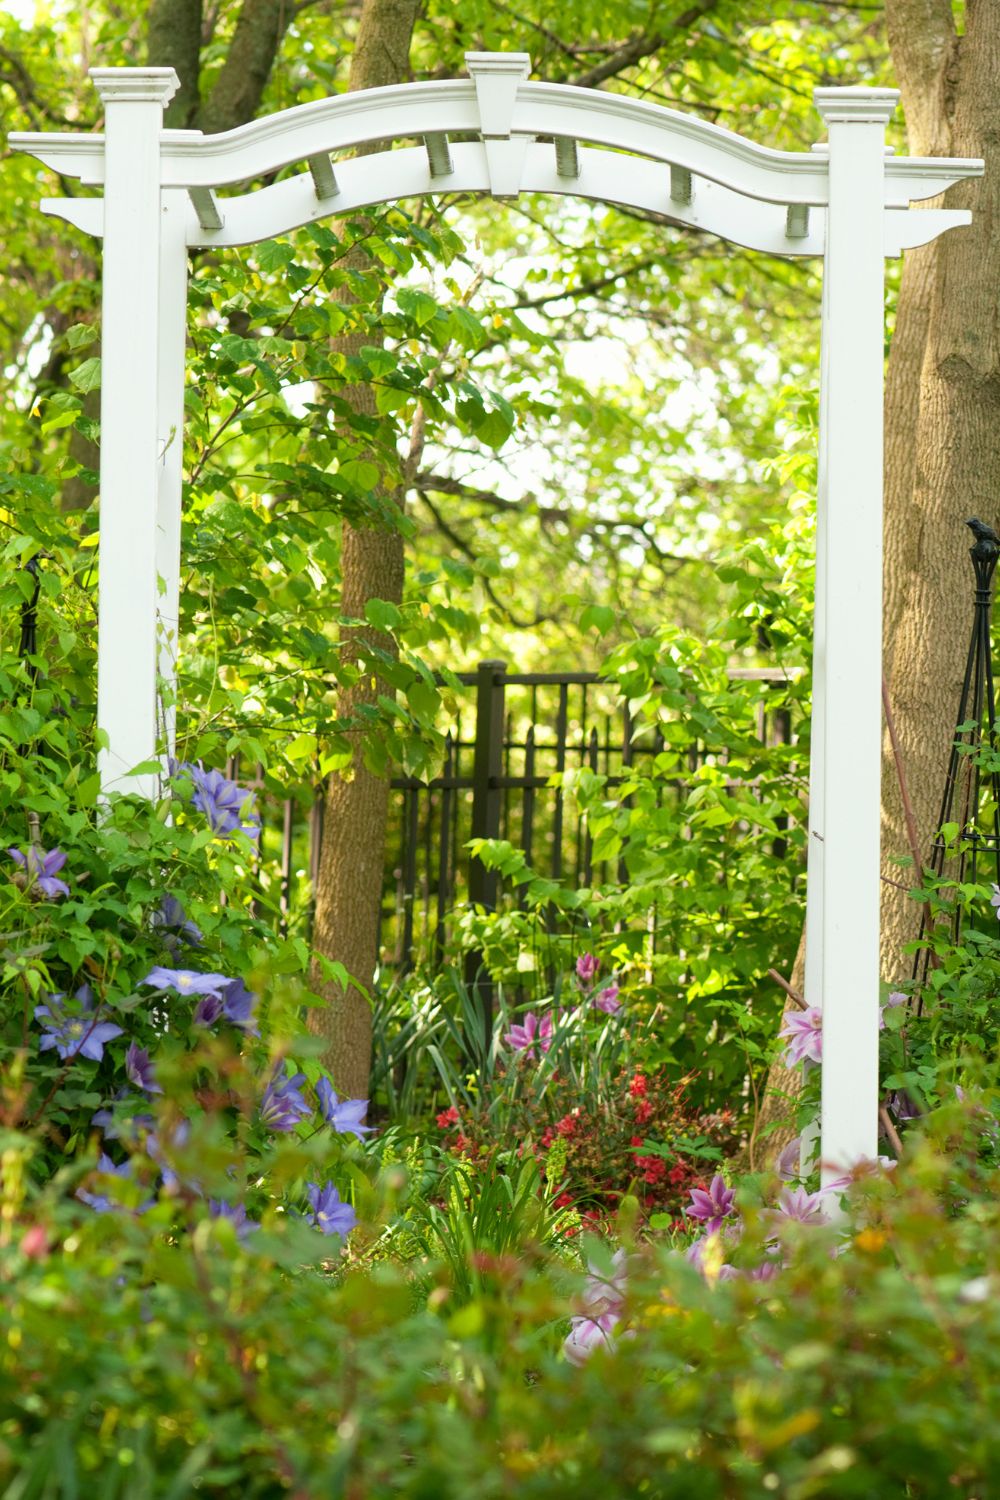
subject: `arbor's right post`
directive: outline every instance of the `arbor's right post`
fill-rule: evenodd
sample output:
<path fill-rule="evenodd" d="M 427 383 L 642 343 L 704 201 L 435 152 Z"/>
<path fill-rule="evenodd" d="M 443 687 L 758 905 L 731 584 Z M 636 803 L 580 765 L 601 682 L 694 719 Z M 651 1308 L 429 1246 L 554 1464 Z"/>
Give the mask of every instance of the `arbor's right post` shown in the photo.
<path fill-rule="evenodd" d="M 807 998 L 823 1010 L 821 1153 L 823 1181 L 830 1181 L 859 1158 L 877 1155 L 880 838 L 885 164 L 884 134 L 899 94 L 889 89 L 839 88 L 817 90 L 813 98 L 829 130 L 829 186 L 824 271 L 817 559 L 817 633 L 816 692 L 821 704 L 815 726 L 822 740 L 811 797 L 810 846 L 822 844 L 821 899 L 810 904 L 810 916 L 820 929 L 807 934 L 807 946 L 819 936 L 818 961 L 809 966 L 815 990 Z"/>

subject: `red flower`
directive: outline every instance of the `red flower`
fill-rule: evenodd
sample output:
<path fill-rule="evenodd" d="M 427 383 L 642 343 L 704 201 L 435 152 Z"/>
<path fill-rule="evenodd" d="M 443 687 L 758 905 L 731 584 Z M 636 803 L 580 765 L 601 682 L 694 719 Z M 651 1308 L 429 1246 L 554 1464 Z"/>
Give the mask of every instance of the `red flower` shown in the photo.
<path fill-rule="evenodd" d="M 569 1114 L 563 1117 L 557 1124 L 556 1129 L 559 1134 L 564 1137 L 568 1137 L 572 1136 L 576 1128 L 579 1111 L 576 1109 Z"/>
<path fill-rule="evenodd" d="M 548 1148 L 552 1143 L 554 1136 L 554 1131 L 552 1127 L 547 1127 L 543 1133 L 541 1139 L 541 1146 L 544 1148 Z"/>
<path fill-rule="evenodd" d="M 459 1116 L 456 1108 L 453 1106 L 438 1114 L 435 1121 L 440 1129 L 447 1129 L 459 1123 Z"/>
<path fill-rule="evenodd" d="M 637 1123 L 644 1124 L 650 1119 L 653 1113 L 653 1106 L 648 1099 L 641 1097 L 637 1099 L 635 1107 L 635 1116 Z"/>
<path fill-rule="evenodd" d="M 688 1169 L 686 1165 L 682 1164 L 678 1164 L 670 1170 L 668 1177 L 671 1184 L 675 1186 L 683 1182 L 688 1175 Z"/>
<path fill-rule="evenodd" d="M 568 1192 L 563 1192 L 554 1198 L 553 1202 L 553 1206 L 557 1208 L 566 1208 L 572 1205 L 572 1195 Z"/>
<path fill-rule="evenodd" d="M 629 1093 L 634 1098 L 646 1095 L 648 1088 L 648 1079 L 641 1073 L 636 1073 L 633 1077 L 629 1085 Z"/>

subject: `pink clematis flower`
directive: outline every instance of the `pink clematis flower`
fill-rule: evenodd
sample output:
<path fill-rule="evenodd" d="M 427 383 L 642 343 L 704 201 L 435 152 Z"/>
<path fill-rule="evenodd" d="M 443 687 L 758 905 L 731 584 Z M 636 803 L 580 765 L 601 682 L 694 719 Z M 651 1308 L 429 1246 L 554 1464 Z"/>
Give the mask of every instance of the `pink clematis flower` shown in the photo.
<path fill-rule="evenodd" d="M 540 1019 L 532 1012 L 527 1012 L 523 1024 L 514 1024 L 502 1039 L 513 1050 L 521 1053 L 528 1058 L 535 1058 L 536 1044 L 544 1054 L 550 1049 L 553 1023 L 552 1013 L 548 1012 Z"/>
<path fill-rule="evenodd" d="M 822 1056 L 822 1011 L 817 1007 L 809 1007 L 804 1010 L 790 1013 L 785 1018 L 779 1037 L 790 1042 L 783 1059 L 788 1066 L 809 1061 L 820 1064 Z"/>

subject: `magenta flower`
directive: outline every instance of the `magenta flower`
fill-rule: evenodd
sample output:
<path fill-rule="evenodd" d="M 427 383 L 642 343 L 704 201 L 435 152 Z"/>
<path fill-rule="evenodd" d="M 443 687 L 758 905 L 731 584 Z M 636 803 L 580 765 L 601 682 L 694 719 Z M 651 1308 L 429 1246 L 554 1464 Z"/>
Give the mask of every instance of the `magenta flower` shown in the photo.
<path fill-rule="evenodd" d="M 357 1216 L 353 1207 L 349 1204 L 342 1201 L 336 1187 L 328 1180 L 321 1189 L 316 1183 L 307 1183 L 307 1195 L 312 1213 L 312 1222 L 325 1235 L 345 1235 L 357 1224 Z"/>
<path fill-rule="evenodd" d="M 879 1030 L 884 1030 L 886 1026 L 885 1017 L 885 1009 L 905 1006 L 908 1002 L 908 997 L 904 992 L 895 991 L 888 993 L 885 1004 L 879 1006 Z"/>
<path fill-rule="evenodd" d="M 147 1093 L 163 1093 L 162 1088 L 156 1080 L 154 1068 L 147 1050 L 140 1047 L 133 1041 L 127 1050 L 125 1064 L 127 1076 L 132 1083 Z"/>
<path fill-rule="evenodd" d="M 52 900 L 70 894 L 69 886 L 56 876 L 66 863 L 66 854 L 57 848 L 47 852 L 33 843 L 24 854 L 20 849 L 10 847 L 8 852 L 13 860 L 25 871 L 27 878 L 27 889 L 36 889 Z"/>
<path fill-rule="evenodd" d="M 693 1188 L 690 1193 L 691 1205 L 684 1210 L 689 1218 L 705 1222 L 705 1236 L 713 1234 L 721 1228 L 725 1220 L 735 1212 L 735 1190 L 727 1187 L 723 1177 L 717 1173 L 713 1178 L 709 1189 Z"/>
<path fill-rule="evenodd" d="M 616 1014 L 622 1009 L 622 1004 L 619 998 L 619 988 L 617 983 L 613 982 L 598 993 L 593 1000 L 594 1007 L 610 1015 Z"/>
<path fill-rule="evenodd" d="M 206 771 L 200 763 L 181 763 L 179 770 L 189 776 L 194 786 L 192 805 L 204 814 L 212 830 L 218 837 L 227 838 L 240 831 L 255 840 L 260 834 L 260 820 L 252 806 L 254 793 L 215 770 Z"/>
<path fill-rule="evenodd" d="M 161 990 L 172 989 L 181 995 L 214 995 L 220 998 L 222 992 L 231 982 L 228 976 L 182 969 L 170 969 L 156 965 L 140 983 Z"/>
<path fill-rule="evenodd" d="M 789 1066 L 809 1061 L 820 1064 L 822 1055 L 822 1011 L 817 1007 L 809 1007 L 804 1010 L 788 1012 L 778 1036 L 790 1043 L 782 1060 Z"/>
<path fill-rule="evenodd" d="M 588 1262 L 588 1276 L 584 1286 L 583 1299 L 584 1313 L 571 1318 L 571 1330 L 563 1345 L 564 1354 L 571 1363 L 580 1366 L 600 1347 L 612 1353 L 616 1346 L 614 1331 L 621 1318 L 624 1307 L 627 1279 L 626 1253 L 622 1248 L 613 1255 L 611 1275 L 602 1274 L 592 1262 Z"/>
<path fill-rule="evenodd" d="M 584 986 L 589 986 L 595 978 L 599 965 L 597 957 L 590 953 L 584 953 L 577 959 L 576 966 L 577 977 Z"/>
<path fill-rule="evenodd" d="M 80 1056 L 96 1062 L 101 1062 L 105 1043 L 122 1034 L 122 1028 L 110 1022 L 97 1021 L 90 989 L 85 983 L 75 993 L 75 1008 L 67 1009 L 66 996 L 60 992 L 48 995 L 47 1003 L 34 1007 L 34 1017 L 43 1023 L 43 1033 L 39 1043 L 40 1052 L 54 1047 L 63 1061 Z"/>
<path fill-rule="evenodd" d="M 514 1023 L 502 1039 L 515 1051 L 520 1052 L 530 1059 L 535 1057 L 535 1048 L 536 1042 L 544 1054 L 550 1049 L 553 1020 L 551 1012 L 547 1012 L 540 1022 L 533 1012 L 527 1012 L 522 1026 Z"/>
<path fill-rule="evenodd" d="M 291 1132 L 301 1120 L 309 1117 L 314 1113 L 299 1091 L 306 1081 L 305 1074 L 299 1073 L 288 1079 L 283 1063 L 274 1073 L 264 1093 L 260 1107 L 260 1121 L 272 1131 Z"/>
<path fill-rule="evenodd" d="M 784 1188 L 779 1195 L 777 1206 L 777 1213 L 787 1219 L 808 1224 L 825 1222 L 825 1216 L 822 1193 L 809 1193 L 801 1185 L 794 1188 Z"/>
<path fill-rule="evenodd" d="M 367 1100 L 339 1100 L 330 1080 L 322 1076 L 315 1086 L 321 1112 L 325 1121 L 338 1133 L 352 1133 L 360 1140 L 368 1133 L 372 1132 L 375 1128 L 361 1123 L 369 1105 Z"/>

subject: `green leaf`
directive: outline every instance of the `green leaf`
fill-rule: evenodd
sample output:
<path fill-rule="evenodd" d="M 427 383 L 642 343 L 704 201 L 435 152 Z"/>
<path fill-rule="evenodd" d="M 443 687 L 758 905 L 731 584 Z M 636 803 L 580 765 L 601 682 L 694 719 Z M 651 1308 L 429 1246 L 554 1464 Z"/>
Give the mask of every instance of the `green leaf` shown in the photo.
<path fill-rule="evenodd" d="M 101 359 L 97 357 L 92 357 L 70 372 L 69 379 L 75 387 L 85 393 L 99 388 L 101 381 Z"/>
<path fill-rule="evenodd" d="M 370 599 L 365 606 L 365 617 L 369 624 L 380 630 L 391 631 L 401 625 L 403 620 L 402 614 L 398 607 L 390 602 L 378 599 Z"/>

